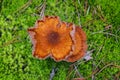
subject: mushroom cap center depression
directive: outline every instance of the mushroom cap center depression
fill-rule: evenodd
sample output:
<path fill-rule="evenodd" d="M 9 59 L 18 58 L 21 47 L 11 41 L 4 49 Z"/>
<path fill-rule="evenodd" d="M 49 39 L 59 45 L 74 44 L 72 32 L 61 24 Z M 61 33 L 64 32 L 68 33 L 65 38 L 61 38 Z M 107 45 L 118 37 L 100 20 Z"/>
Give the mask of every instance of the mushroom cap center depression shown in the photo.
<path fill-rule="evenodd" d="M 51 31 L 51 32 L 47 34 L 47 39 L 49 44 L 54 45 L 58 43 L 59 43 L 60 39 L 60 36 L 58 32 Z"/>

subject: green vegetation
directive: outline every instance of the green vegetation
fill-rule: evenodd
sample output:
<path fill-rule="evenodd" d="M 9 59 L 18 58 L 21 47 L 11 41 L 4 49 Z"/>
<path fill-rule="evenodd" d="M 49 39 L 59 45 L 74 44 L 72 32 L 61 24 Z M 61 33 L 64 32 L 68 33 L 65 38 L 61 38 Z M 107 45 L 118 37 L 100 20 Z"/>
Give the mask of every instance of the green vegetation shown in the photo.
<path fill-rule="evenodd" d="M 45 60 L 41 60 L 37 59 L 32 56 L 32 45 L 28 35 L 27 29 L 32 26 L 34 26 L 35 21 L 41 17 L 39 16 L 42 11 L 46 15 L 54 15 L 59 16 L 62 21 L 71 22 L 75 23 L 77 25 L 82 25 L 83 30 L 86 32 L 87 36 L 88 49 L 89 51 L 94 49 L 93 55 L 93 59 L 89 60 L 90 61 L 85 62 L 82 60 L 75 63 L 75 65 L 77 65 L 78 70 L 82 76 L 88 80 L 92 80 L 92 76 L 96 80 L 120 80 L 120 4 L 120 0 L 66 0 L 45 0 L 47 1 L 39 0 L 19 0 L 21 1 L 15 0 L 1 0 L 0 3 L 0 80 L 49 80 L 50 74 L 53 67 L 57 67 L 58 69 L 53 79 L 54 80 L 70 80 L 74 78 L 78 78 L 80 76 L 76 75 L 75 76 L 76 72 L 75 69 L 73 69 L 69 70 L 72 63 L 68 63 L 63 61 L 58 63 L 53 60 L 49 58 Z M 46 6 L 46 8 L 41 8 L 42 5 Z"/>

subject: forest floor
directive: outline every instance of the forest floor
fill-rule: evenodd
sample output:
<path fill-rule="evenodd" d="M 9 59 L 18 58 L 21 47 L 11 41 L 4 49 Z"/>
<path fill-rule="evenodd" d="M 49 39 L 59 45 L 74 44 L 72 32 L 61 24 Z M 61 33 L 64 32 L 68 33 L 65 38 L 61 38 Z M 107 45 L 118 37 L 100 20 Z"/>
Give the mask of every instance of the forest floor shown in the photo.
<path fill-rule="evenodd" d="M 87 80 L 120 80 L 120 4 L 120 0 L 96 0 L 98 1 L 92 0 L 43 0 L 19 0 L 21 1 L 15 0 L 1 0 L 0 3 L 0 80 L 48 80 L 50 79 L 50 75 L 54 67 L 55 68 L 56 68 L 55 74 L 53 78 L 53 80 L 71 80 L 77 78 L 83 78 Z M 92 54 L 93 59 L 89 60 L 90 61 L 80 60 L 74 63 L 70 63 L 63 61 L 59 62 L 55 62 L 54 60 L 49 58 L 44 60 L 40 60 L 33 57 L 32 54 L 32 46 L 27 30 L 30 27 L 34 26 L 36 20 L 40 19 L 44 15 L 49 15 L 53 16 L 54 15 L 59 16 L 61 20 L 67 22 L 71 22 L 77 25 L 81 25 L 83 29 L 86 33 L 87 37 L 88 51 L 94 50 Z"/>

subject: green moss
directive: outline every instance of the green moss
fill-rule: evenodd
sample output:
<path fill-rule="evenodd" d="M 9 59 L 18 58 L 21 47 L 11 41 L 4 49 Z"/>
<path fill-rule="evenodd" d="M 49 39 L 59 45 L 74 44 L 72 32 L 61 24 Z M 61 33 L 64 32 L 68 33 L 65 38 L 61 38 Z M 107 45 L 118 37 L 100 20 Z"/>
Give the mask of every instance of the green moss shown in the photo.
<path fill-rule="evenodd" d="M 120 57 L 119 59 L 120 47 L 120 17 L 119 12 L 120 14 L 120 0 L 111 1 L 109 0 L 97 0 L 99 1 L 91 0 L 81 0 L 60 0 L 62 1 L 54 0 L 46 0 L 46 4 L 45 15 L 54 15 L 59 16 L 62 21 L 71 22 L 75 23 L 77 25 L 82 25 L 84 31 L 86 32 L 87 36 L 88 50 L 95 49 L 93 53 L 93 60 L 91 60 L 87 62 L 83 62 L 79 65 L 78 66 L 79 62 L 77 63 L 78 67 L 78 71 L 82 74 L 81 75 L 89 80 L 91 80 L 91 77 L 89 77 L 92 73 L 93 70 L 96 69 L 100 70 L 106 65 L 109 63 L 113 63 L 114 64 L 113 66 L 106 67 L 105 69 L 96 75 L 95 76 L 95 80 L 106 79 L 112 80 L 116 77 L 115 76 L 120 70 L 119 68 L 114 66 L 115 65 L 120 65 Z M 15 0 L 3 0 L 0 4 L 0 57 L 0 79 L 5 80 L 19 80 L 17 79 L 24 80 L 48 80 L 50 76 L 51 71 L 53 67 L 57 67 L 59 69 L 58 70 L 53 79 L 54 80 L 64 80 L 68 77 L 68 73 L 70 66 L 71 63 L 68 63 L 63 61 L 58 63 L 51 59 L 41 60 L 37 59 L 32 56 L 32 49 L 31 47 L 32 45 L 28 35 L 27 29 L 30 27 L 34 26 L 36 20 L 40 18 L 38 13 L 42 12 L 40 10 L 40 6 L 45 2 L 42 0 L 32 0 L 31 5 L 30 3 L 26 9 L 20 9 L 29 1 L 27 0 L 23 0 L 19 1 Z M 70 75 L 70 79 L 74 78 L 75 71 L 73 70 L 72 74 Z M 113 25 L 111 26 L 113 27 L 107 30 L 104 28 L 109 25 Z M 93 65 L 94 62 L 94 67 Z"/>

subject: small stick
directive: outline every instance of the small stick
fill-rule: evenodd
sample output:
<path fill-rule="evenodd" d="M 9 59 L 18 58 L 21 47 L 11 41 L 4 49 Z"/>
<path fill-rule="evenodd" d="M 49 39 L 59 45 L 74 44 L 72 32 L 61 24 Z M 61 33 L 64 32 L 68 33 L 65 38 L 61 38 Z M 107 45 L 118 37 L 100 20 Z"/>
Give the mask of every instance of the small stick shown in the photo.
<path fill-rule="evenodd" d="M 97 75 L 101 72 L 106 68 L 109 66 L 113 65 L 113 63 L 108 63 L 110 64 L 105 65 L 102 69 L 98 71 L 99 72 L 94 75 Z"/>
<path fill-rule="evenodd" d="M 50 74 L 50 79 L 48 80 L 53 80 L 53 76 L 54 78 L 56 71 L 57 73 L 58 68 L 53 68 Z"/>
<path fill-rule="evenodd" d="M 23 12 L 32 2 L 32 0 L 29 0 L 28 2 L 18 9 L 14 12 L 14 14 L 18 12 Z"/>
<path fill-rule="evenodd" d="M 75 70 L 77 75 L 81 78 L 82 76 L 78 70 L 77 66 L 75 65 L 74 64 L 74 68 Z"/>
<path fill-rule="evenodd" d="M 110 35 L 116 37 L 120 38 L 120 37 L 115 35 L 115 34 L 105 32 L 101 31 L 99 32 L 95 32 L 91 33 L 94 34 L 101 33 Z"/>
<path fill-rule="evenodd" d="M 44 16 L 44 14 L 46 6 L 46 0 L 45 0 L 42 6 L 41 7 L 42 9 L 40 13 L 40 18 L 43 18 Z"/>
<path fill-rule="evenodd" d="M 19 42 L 18 37 L 16 37 L 12 39 L 7 42 L 3 43 L 3 45 L 0 45 L 0 48 L 4 47 L 16 42 Z"/>

